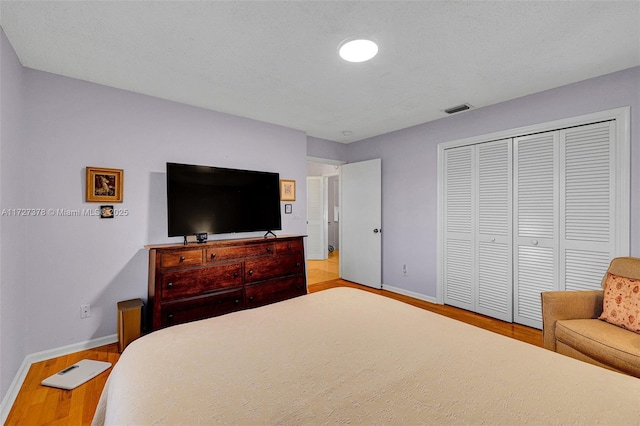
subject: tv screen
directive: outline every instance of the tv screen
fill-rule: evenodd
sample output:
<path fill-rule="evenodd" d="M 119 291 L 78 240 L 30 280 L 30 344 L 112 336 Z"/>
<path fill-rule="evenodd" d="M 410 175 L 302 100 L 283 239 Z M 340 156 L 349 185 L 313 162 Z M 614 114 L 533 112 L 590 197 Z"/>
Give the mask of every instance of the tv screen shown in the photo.
<path fill-rule="evenodd" d="M 259 231 L 270 231 L 281 230 L 281 226 L 279 174 L 277 173 L 171 163 L 167 163 L 168 237 L 185 236 L 202 233 L 217 234 Z"/>

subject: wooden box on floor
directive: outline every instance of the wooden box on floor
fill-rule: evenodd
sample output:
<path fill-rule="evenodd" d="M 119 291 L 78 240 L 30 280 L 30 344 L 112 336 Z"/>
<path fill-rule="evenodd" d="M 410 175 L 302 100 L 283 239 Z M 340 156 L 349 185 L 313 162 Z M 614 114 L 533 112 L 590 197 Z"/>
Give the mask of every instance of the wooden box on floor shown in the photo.
<path fill-rule="evenodd" d="M 117 323 L 118 339 L 118 349 L 121 354 L 129 343 L 140 337 L 141 333 L 142 309 L 143 303 L 141 299 L 131 299 L 133 300 L 122 301 L 117 303 L 118 313 Z"/>

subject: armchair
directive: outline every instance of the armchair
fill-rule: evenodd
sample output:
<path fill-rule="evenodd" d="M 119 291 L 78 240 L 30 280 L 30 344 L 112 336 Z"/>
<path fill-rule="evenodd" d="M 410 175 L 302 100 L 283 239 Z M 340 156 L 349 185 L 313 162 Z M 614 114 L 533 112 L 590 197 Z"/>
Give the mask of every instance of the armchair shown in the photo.
<path fill-rule="evenodd" d="M 599 366 L 640 378 L 640 333 L 635 332 L 598 319 L 603 311 L 604 290 L 594 290 L 592 291 L 551 291 L 542 293 L 543 341 L 544 348 Z M 640 258 L 620 257 L 612 260 L 607 272 L 623 277 L 640 280 Z M 607 273 L 601 282 L 604 289 L 607 277 Z"/>

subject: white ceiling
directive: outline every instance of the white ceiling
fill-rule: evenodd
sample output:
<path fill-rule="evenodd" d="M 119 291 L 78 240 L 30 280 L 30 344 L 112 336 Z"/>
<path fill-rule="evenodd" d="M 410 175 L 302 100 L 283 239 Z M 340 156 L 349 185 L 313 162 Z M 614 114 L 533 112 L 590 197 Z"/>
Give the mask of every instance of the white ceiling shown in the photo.
<path fill-rule="evenodd" d="M 600 75 L 640 65 L 640 1 L 169 1 L 0 1 L 0 23 L 23 66 L 306 131 L 308 135 L 340 142 L 351 142 L 444 117 L 444 109 L 463 103 L 481 107 Z M 379 55 L 369 62 L 357 64 L 342 61 L 337 54 L 338 43 L 357 34 L 373 37 L 379 42 Z"/>

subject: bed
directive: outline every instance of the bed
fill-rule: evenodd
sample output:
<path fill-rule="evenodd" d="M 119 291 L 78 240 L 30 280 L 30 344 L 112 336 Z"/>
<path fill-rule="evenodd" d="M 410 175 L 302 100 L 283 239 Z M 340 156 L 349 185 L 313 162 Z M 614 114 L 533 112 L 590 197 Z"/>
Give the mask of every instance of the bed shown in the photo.
<path fill-rule="evenodd" d="M 140 338 L 128 346 L 111 372 L 102 394 L 93 421 L 94 425 L 156 424 L 177 425 L 202 424 L 502 424 L 640 424 L 640 380 L 582 362 L 375 294 L 353 288 L 335 288 L 250 310 L 163 329 Z"/>

